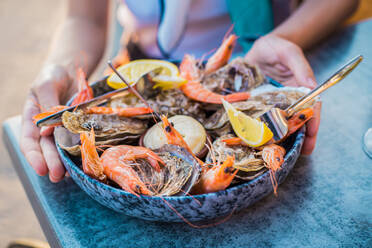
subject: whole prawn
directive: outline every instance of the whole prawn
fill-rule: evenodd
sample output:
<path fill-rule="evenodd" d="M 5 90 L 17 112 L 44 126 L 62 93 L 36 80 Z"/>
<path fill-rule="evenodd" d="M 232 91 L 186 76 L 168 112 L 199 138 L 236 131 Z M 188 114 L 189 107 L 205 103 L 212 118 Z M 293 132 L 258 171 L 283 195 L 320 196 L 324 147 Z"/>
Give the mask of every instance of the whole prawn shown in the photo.
<path fill-rule="evenodd" d="M 187 97 L 196 101 L 215 104 L 222 104 L 222 99 L 223 99 L 229 102 L 234 102 L 247 100 L 250 96 L 250 92 L 242 92 L 234 93 L 226 95 L 222 95 L 212 92 L 204 87 L 201 83 L 201 72 L 197 65 L 195 58 L 191 56 L 186 54 L 183 59 L 180 66 L 180 76 L 184 78 L 189 81 L 180 87 L 182 91 Z M 225 65 L 228 61 L 230 57 L 237 38 L 235 35 L 231 35 L 224 40 L 220 48 L 216 52 L 208 61 L 204 73 L 208 74 L 213 72 Z"/>
<path fill-rule="evenodd" d="M 201 176 L 198 183 L 193 187 L 192 194 L 199 194 L 215 192 L 226 189 L 230 185 L 238 170 L 233 168 L 234 161 L 234 157 L 228 156 L 226 160 L 222 164 L 213 166 L 213 167 L 203 174 Z"/>
<path fill-rule="evenodd" d="M 124 145 L 113 146 L 104 151 L 101 157 L 99 157 L 95 146 L 94 132 L 93 129 L 90 133 L 86 132 L 81 134 L 80 136 L 82 144 L 81 147 L 83 170 L 89 175 L 100 180 L 104 179 L 106 177 L 115 182 L 124 190 L 137 196 L 140 194 L 145 195 L 152 195 L 153 192 L 146 186 L 132 166 L 136 159 L 146 159 L 149 164 L 157 171 L 161 170 L 159 163 L 165 165 L 162 159 L 155 153 L 151 150 L 144 147 Z"/>
<path fill-rule="evenodd" d="M 115 108 L 107 107 L 97 106 L 95 107 L 91 107 L 84 111 L 85 113 L 90 114 L 114 114 L 123 117 L 132 117 L 151 113 L 154 111 L 150 108 L 146 107 L 137 107 L 119 108 Z"/>

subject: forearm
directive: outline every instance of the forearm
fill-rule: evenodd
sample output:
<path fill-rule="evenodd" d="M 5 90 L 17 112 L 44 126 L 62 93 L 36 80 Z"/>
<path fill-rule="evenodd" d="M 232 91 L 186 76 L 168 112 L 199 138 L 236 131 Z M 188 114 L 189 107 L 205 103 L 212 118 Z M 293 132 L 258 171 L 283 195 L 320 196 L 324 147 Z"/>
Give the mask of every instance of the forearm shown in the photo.
<path fill-rule="evenodd" d="M 359 0 L 306 0 L 288 19 L 272 31 L 272 33 L 288 40 L 298 45 L 303 49 L 307 49 L 322 39 L 328 34 L 337 28 L 340 24 L 343 21 L 355 11 L 358 5 Z"/>
<path fill-rule="evenodd" d="M 85 6 L 69 6 L 67 16 L 58 29 L 54 37 L 48 56 L 46 60 L 46 64 L 51 63 L 64 66 L 73 76 L 77 66 L 82 66 L 88 75 L 92 72 L 98 63 L 104 51 L 106 42 L 107 16 L 107 3 L 105 8 L 101 8 L 99 13 L 92 11 L 89 13 L 83 13 L 79 9 Z"/>

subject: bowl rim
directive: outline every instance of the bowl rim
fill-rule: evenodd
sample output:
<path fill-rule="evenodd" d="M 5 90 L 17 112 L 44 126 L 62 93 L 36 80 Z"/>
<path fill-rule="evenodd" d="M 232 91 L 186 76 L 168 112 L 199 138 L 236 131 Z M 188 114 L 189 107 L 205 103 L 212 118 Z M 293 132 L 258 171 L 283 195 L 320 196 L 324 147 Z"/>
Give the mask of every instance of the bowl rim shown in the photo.
<path fill-rule="evenodd" d="M 223 192 L 230 193 L 234 191 L 248 186 L 263 178 L 268 176 L 270 172 L 267 171 L 262 174 L 254 179 L 244 183 L 234 186 L 228 188 L 220 191 L 195 195 L 171 196 L 154 196 L 140 195 L 141 199 L 143 197 L 147 199 L 158 200 L 176 200 L 195 199 L 208 197 L 217 196 Z M 111 191 L 117 194 L 129 197 L 138 197 L 134 195 L 121 189 L 119 189 L 101 182 L 91 177 L 84 173 L 82 169 L 71 159 L 67 152 L 62 149 L 56 141 L 57 151 L 63 159 L 68 163 L 69 167 L 75 171 L 80 176 L 86 179 L 98 187 L 102 188 L 105 190 Z M 305 137 L 305 125 L 296 133 L 295 141 L 286 154 L 284 158 L 285 163 L 299 145 L 301 146 Z"/>
<path fill-rule="evenodd" d="M 217 196 L 223 192 L 228 193 L 250 185 L 263 178 L 269 176 L 269 170 L 268 170 L 254 179 L 244 183 L 230 187 L 226 189 L 215 192 L 193 195 L 169 196 L 154 196 L 140 195 L 141 198 L 156 200 L 177 200 L 181 201 L 187 199 L 194 200 L 192 199 L 204 198 L 213 196 Z M 60 146 L 57 141 L 55 143 L 59 154 L 68 164 L 70 168 L 74 170 L 80 176 L 86 179 L 98 187 L 103 187 L 104 190 L 108 190 L 120 195 L 128 197 L 137 197 L 137 196 L 118 188 L 109 185 L 101 182 L 91 177 L 84 173 L 82 169 L 71 159 L 69 154 L 64 150 Z M 295 140 L 292 146 L 286 154 L 284 158 L 284 164 L 290 156 L 291 156 L 298 146 L 302 146 L 305 136 L 306 126 L 304 126 L 295 133 L 290 136 L 296 135 Z M 106 76 L 90 85 L 93 86 L 99 83 L 107 80 L 108 76 Z M 75 94 L 67 101 L 66 105 L 70 105 L 73 100 L 77 94 Z"/>

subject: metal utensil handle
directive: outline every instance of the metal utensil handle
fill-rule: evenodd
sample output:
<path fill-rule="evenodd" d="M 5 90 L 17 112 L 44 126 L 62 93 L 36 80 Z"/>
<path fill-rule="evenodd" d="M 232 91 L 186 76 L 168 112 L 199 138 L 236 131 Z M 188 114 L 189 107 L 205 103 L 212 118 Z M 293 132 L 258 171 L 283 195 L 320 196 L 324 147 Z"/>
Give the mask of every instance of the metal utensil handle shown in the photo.
<path fill-rule="evenodd" d="M 322 84 L 301 98 L 290 106 L 285 110 L 289 117 L 290 116 L 291 116 L 301 108 L 302 106 L 315 97 L 332 86 L 336 84 L 344 78 L 362 61 L 363 57 L 359 55 L 344 66 L 340 69 L 338 71 Z"/>

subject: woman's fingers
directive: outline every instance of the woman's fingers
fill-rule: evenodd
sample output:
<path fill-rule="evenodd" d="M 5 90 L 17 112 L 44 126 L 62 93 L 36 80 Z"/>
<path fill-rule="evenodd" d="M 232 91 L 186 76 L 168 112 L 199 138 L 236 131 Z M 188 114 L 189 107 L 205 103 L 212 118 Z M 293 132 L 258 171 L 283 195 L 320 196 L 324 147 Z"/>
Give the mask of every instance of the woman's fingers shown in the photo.
<path fill-rule="evenodd" d="M 53 82 L 46 82 L 40 86 L 35 88 L 33 91 L 38 101 L 42 108 L 46 109 L 46 110 L 54 106 L 60 105 L 59 104 L 59 98 L 58 93 L 53 84 Z"/>
<path fill-rule="evenodd" d="M 299 86 L 302 86 L 307 87 L 312 89 L 316 87 L 316 83 L 315 79 L 314 74 L 309 64 L 302 51 L 300 48 L 293 44 L 284 49 L 285 50 L 281 53 L 280 57 L 284 64 L 285 63 L 292 72 L 294 76 L 297 81 Z"/>
<path fill-rule="evenodd" d="M 65 169 L 63 165 L 60 160 L 58 153 L 55 146 L 54 140 L 52 136 L 42 136 L 40 139 L 40 146 L 42 150 L 47 166 L 49 170 L 49 175 L 50 181 L 54 182 L 58 182 L 63 179 L 63 178 L 65 174 Z"/>
<path fill-rule="evenodd" d="M 36 98 L 31 93 L 26 101 L 22 118 L 22 128 L 21 132 L 20 145 L 21 149 L 30 165 L 33 167 L 37 174 L 43 176 L 48 173 L 48 168 L 43 156 L 42 151 L 40 147 L 39 142 L 40 137 L 39 130 L 32 121 L 33 116 L 39 113 L 39 109 L 36 103 Z"/>
<path fill-rule="evenodd" d="M 49 177 L 51 182 L 58 182 L 63 179 L 65 173 L 65 169 L 60 160 L 54 142 L 52 135 L 54 128 L 52 127 L 43 127 L 39 132 L 41 136 L 39 142 L 40 142 L 40 146 L 44 160 L 49 172 Z M 48 109 L 54 106 L 59 105 L 59 100 L 58 93 L 56 89 L 55 82 L 51 81 L 46 81 L 34 90 L 36 96 L 39 103 L 43 108 Z"/>
<path fill-rule="evenodd" d="M 49 136 L 53 134 L 54 128 L 55 127 L 50 127 L 44 126 L 46 127 L 42 127 L 40 130 L 40 135 L 43 136 Z"/>
<path fill-rule="evenodd" d="M 302 150 L 302 154 L 306 155 L 310 155 L 313 151 L 315 147 L 317 136 L 317 135 L 319 128 L 321 113 L 321 102 L 317 102 L 314 107 L 314 117 L 307 123 L 306 134 L 304 144 Z"/>
<path fill-rule="evenodd" d="M 293 79 L 293 75 L 291 71 L 287 69 L 287 71 L 283 72 L 280 71 L 275 68 L 274 66 L 270 65 L 263 65 L 259 67 L 265 75 L 270 77 L 279 82 L 284 82 L 289 81 L 292 77 Z"/>
<path fill-rule="evenodd" d="M 64 67 L 56 65 L 48 65 L 41 70 L 37 78 L 33 84 L 31 92 L 28 97 L 25 104 L 22 122 L 22 127 L 20 143 L 21 149 L 30 165 L 32 166 L 38 175 L 45 176 L 49 171 L 49 177 L 52 182 L 58 182 L 65 176 L 65 170 L 59 158 L 52 136 L 53 128 L 49 127 L 44 127 L 40 129 L 34 124 L 32 118 L 41 111 L 44 111 L 49 108 L 60 104 L 59 98 L 66 96 L 66 92 L 73 89 L 71 85 L 71 79 Z"/>

